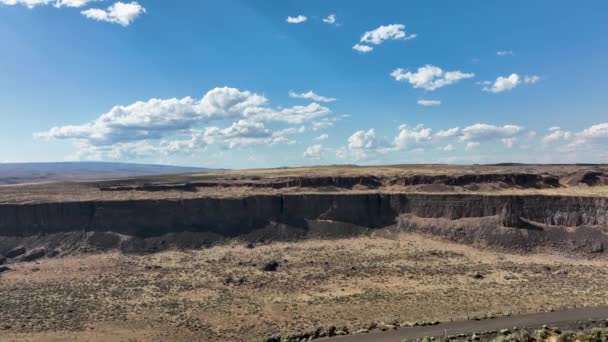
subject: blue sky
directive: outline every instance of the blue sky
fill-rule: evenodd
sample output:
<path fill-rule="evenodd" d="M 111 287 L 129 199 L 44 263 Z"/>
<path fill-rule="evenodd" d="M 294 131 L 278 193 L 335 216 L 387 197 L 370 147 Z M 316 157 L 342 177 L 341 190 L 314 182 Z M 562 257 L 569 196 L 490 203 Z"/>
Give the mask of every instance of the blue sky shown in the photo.
<path fill-rule="evenodd" d="M 225 0 L 186 1 L 139 0 L 135 2 L 72 0 L 0 0 L 0 162 L 83 160 L 129 161 L 234 168 L 335 164 L 549 162 L 608 162 L 608 39 L 608 3 L 604 1 L 403 1 L 306 0 L 293 1 Z"/>

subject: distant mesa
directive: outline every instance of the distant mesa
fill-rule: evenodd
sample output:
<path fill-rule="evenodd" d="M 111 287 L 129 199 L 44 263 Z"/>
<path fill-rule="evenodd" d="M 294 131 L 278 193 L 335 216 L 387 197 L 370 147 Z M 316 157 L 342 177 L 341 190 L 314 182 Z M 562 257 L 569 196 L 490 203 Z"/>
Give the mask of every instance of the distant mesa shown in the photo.
<path fill-rule="evenodd" d="M 106 179 L 169 174 L 210 171 L 213 169 L 205 168 L 176 166 L 147 164 L 122 163 L 104 162 L 56 162 L 54 163 L 0 163 L 0 185 L 18 184 L 27 183 L 37 183 L 51 181 L 84 180 Z"/>

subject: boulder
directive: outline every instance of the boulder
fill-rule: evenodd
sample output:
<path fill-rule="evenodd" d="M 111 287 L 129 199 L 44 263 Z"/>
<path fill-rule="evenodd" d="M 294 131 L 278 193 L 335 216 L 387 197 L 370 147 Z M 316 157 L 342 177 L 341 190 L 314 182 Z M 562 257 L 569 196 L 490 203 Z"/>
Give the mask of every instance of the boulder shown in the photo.
<path fill-rule="evenodd" d="M 278 261 L 274 260 L 268 262 L 263 266 L 262 270 L 268 272 L 273 272 L 278 270 L 279 265 Z"/>

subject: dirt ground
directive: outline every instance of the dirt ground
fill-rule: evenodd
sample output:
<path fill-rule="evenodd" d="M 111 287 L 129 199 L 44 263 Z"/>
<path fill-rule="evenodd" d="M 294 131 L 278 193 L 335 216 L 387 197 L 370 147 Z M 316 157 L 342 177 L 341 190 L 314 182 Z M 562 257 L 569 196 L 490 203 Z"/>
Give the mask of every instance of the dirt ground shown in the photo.
<path fill-rule="evenodd" d="M 141 256 L 113 253 L 71 256 L 9 265 L 13 270 L 0 274 L 0 341 L 260 341 L 269 335 L 290 333 L 321 326 L 347 326 L 350 330 L 366 327 L 371 322 L 396 322 L 431 320 L 447 321 L 487 315 L 536 311 L 542 309 L 604 304 L 608 302 L 608 259 L 575 259 L 555 254 L 518 255 L 492 251 L 446 242 L 415 234 L 379 231 L 370 236 L 362 236 L 350 239 L 285 242 L 254 246 L 237 243 L 193 251 L 173 251 Z M 262 269 L 271 261 L 278 261 L 276 272 Z"/>

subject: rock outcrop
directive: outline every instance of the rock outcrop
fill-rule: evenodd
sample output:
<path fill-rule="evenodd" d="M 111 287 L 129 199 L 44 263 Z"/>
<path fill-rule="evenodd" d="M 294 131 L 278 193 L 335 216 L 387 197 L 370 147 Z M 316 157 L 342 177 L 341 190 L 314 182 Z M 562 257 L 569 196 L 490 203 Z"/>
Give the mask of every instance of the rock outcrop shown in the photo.
<path fill-rule="evenodd" d="M 101 248 L 111 248 L 125 243 L 121 235 L 154 241 L 154 248 L 163 249 L 163 242 L 170 246 L 172 241 L 189 242 L 192 247 L 201 247 L 199 241 L 213 242 L 228 238 L 250 235 L 270 229 L 282 229 L 286 236 L 301 237 L 313 231 L 317 233 L 344 228 L 353 233 L 397 225 L 403 215 L 424 219 L 439 219 L 448 222 L 468 219 L 471 226 L 482 227 L 487 234 L 517 230 L 543 232 L 545 227 L 608 227 L 608 198 L 530 195 L 513 196 L 453 194 L 389 193 L 335 194 L 302 194 L 264 195 L 239 198 L 200 198 L 184 200 L 152 200 L 9 204 L 0 205 L 0 254 L 12 255 L 25 239 L 38 239 L 42 236 L 58 236 L 69 233 L 95 234 L 95 244 Z M 181 238 L 182 234 L 194 234 L 191 241 Z M 61 248 L 55 244 L 46 249 Z M 272 234 L 265 234 L 270 240 Z"/>
<path fill-rule="evenodd" d="M 545 174 L 521 173 L 490 173 L 488 174 L 439 175 L 417 175 L 393 177 L 359 176 L 346 176 L 326 177 L 313 176 L 289 177 L 270 179 L 245 180 L 235 179 L 219 179 L 182 183 L 162 183 L 124 184 L 112 182 L 101 183 L 98 187 L 100 191 L 148 191 L 152 192 L 172 190 L 181 191 L 195 191 L 199 188 L 218 187 L 241 187 L 278 189 L 299 187 L 300 188 L 317 188 L 332 187 L 346 189 L 352 189 L 356 186 L 362 186 L 369 189 L 375 189 L 385 186 L 399 185 L 404 186 L 429 185 L 464 186 L 475 184 L 499 184 L 506 187 L 533 188 L 555 188 L 560 186 L 559 177 Z"/>

